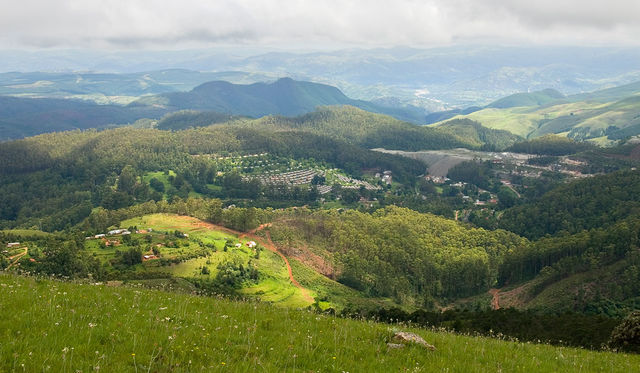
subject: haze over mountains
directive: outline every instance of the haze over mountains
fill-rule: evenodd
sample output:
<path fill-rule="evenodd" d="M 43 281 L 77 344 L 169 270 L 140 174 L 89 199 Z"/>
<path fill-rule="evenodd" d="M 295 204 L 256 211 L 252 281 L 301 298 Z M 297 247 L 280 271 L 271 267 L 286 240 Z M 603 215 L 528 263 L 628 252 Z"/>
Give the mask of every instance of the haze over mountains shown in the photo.
<path fill-rule="evenodd" d="M 349 97 L 356 99 L 381 101 L 423 107 L 430 112 L 486 104 L 509 94 L 553 88 L 565 94 L 582 93 L 640 80 L 640 50 L 632 47 L 609 48 L 577 47 L 485 47 L 473 45 L 424 49 L 401 47 L 381 49 L 349 49 L 334 51 L 306 52 L 278 52 L 260 53 L 247 48 L 177 51 L 114 52 L 84 51 L 0 51 L 1 71 L 35 71 L 136 73 L 142 71 L 155 71 L 175 68 L 207 72 L 242 71 L 250 77 L 243 81 L 219 77 L 201 79 L 200 83 L 213 80 L 229 80 L 236 83 L 252 83 L 266 80 L 265 74 L 273 80 L 280 77 L 324 83 L 338 87 Z"/>
<path fill-rule="evenodd" d="M 215 81 L 202 84 L 187 92 L 175 92 L 145 96 L 125 106 L 112 104 L 100 105 L 90 101 L 80 101 L 76 99 L 4 97 L 0 96 L 0 128 L 3 134 L 0 139 L 18 138 L 45 132 L 75 129 L 99 128 L 111 125 L 130 124 L 141 118 L 158 119 L 167 113 L 183 110 L 210 111 L 228 115 L 236 115 L 256 118 L 269 115 L 295 116 L 311 112 L 320 106 L 347 105 L 358 107 L 368 111 L 392 115 L 397 118 L 415 123 L 424 123 L 424 110 L 416 107 L 393 108 L 347 97 L 337 88 L 322 84 L 307 82 L 295 81 L 289 78 L 283 78 L 271 83 L 256 83 L 249 85 L 238 85 L 223 81 Z M 109 84 L 105 80 L 98 84 L 111 90 L 117 90 L 119 86 L 135 81 L 128 91 L 133 92 L 161 90 L 164 85 L 145 83 L 152 78 L 140 80 L 136 78 L 112 75 Z M 33 89 L 39 95 L 55 97 L 68 92 L 67 83 L 63 78 L 61 83 L 46 84 L 41 80 L 38 84 L 24 85 L 18 89 Z M 78 96 L 87 99 L 92 98 L 95 92 L 81 84 L 75 92 Z"/>

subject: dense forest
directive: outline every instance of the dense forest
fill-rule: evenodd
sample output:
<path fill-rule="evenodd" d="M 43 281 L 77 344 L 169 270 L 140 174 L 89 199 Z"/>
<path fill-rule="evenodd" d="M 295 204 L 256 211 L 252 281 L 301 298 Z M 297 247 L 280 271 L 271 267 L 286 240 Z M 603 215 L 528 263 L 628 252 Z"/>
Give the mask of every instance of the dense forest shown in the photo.
<path fill-rule="evenodd" d="M 310 113 L 295 117 L 267 116 L 256 120 L 246 119 L 231 120 L 231 124 L 239 124 L 250 126 L 299 129 L 339 139 L 367 148 L 380 148 L 407 150 L 443 149 L 461 147 L 491 149 L 502 149 L 518 141 L 520 138 L 506 131 L 489 129 L 469 120 L 457 120 L 451 121 L 440 127 L 417 126 L 386 115 L 371 113 L 352 106 L 324 106 Z M 158 129 L 180 129 L 203 126 L 219 123 L 224 120 L 225 115 L 212 112 L 182 111 L 163 117 L 158 124 Z"/>
<path fill-rule="evenodd" d="M 573 154 L 585 151 L 596 149 L 596 146 L 586 142 L 578 142 L 563 136 L 550 134 L 525 141 L 516 143 L 505 149 L 512 152 L 544 155 L 559 156 Z"/>
<path fill-rule="evenodd" d="M 456 222 L 428 214 L 421 214 L 408 209 L 389 207 L 370 214 L 347 210 L 341 214 L 332 211 L 296 212 L 294 217 L 277 219 L 270 229 L 275 240 L 285 246 L 300 244 L 309 244 L 317 250 L 319 255 L 327 256 L 334 263 L 338 281 L 373 296 L 393 297 L 397 302 L 433 307 L 435 299 L 463 297 L 485 291 L 496 283 L 499 266 L 505 254 L 528 244 L 527 240 L 505 231 L 486 231 L 482 229 L 466 228 Z"/>
<path fill-rule="evenodd" d="M 542 196 L 538 201 L 518 206 L 506 211 L 499 222 L 500 227 L 532 239 L 540 238 L 548 234 L 552 235 L 559 232 L 574 233 L 598 227 L 606 227 L 629 216 L 637 215 L 640 210 L 640 172 L 631 170 L 625 170 L 606 175 L 602 175 L 561 185 Z"/>

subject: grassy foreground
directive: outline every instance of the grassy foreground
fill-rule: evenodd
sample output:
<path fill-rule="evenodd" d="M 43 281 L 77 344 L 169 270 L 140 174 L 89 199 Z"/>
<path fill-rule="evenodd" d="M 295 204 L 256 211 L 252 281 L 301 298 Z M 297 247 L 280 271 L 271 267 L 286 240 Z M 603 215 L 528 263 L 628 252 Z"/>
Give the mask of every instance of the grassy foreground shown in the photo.
<path fill-rule="evenodd" d="M 332 317 L 256 303 L 247 303 L 143 289 L 39 280 L 0 274 L 0 371 L 21 371 L 82 372 L 95 371 L 120 372 L 246 371 L 393 372 L 403 371 L 496 372 L 627 372 L 638 371 L 640 356 L 520 343 L 419 330 L 414 330 L 439 349 L 433 352 L 414 346 L 391 351 L 385 346 L 394 326 Z"/>

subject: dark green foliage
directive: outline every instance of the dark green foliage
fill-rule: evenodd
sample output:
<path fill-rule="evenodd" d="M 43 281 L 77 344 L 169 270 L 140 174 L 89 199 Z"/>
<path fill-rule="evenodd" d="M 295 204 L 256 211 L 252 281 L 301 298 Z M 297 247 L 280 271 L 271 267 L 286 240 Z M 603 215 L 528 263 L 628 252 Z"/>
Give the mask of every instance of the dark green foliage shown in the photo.
<path fill-rule="evenodd" d="M 557 156 L 573 154 L 596 149 L 596 146 L 585 142 L 577 142 L 567 137 L 556 135 L 546 135 L 534 139 L 514 144 L 506 149 L 508 151 L 520 153 Z"/>
<path fill-rule="evenodd" d="M 304 242 L 322 247 L 332 256 L 341 270 L 337 281 L 373 296 L 393 297 L 399 303 L 420 303 L 427 297 L 452 298 L 461 297 L 485 291 L 495 283 L 498 266 L 504 253 L 526 244 L 526 240 L 504 231 L 488 231 L 466 228 L 453 221 L 396 207 L 389 207 L 370 214 L 347 210 L 341 214 L 320 211 L 308 214 L 299 211 L 294 219 L 283 219 L 283 223 L 275 222 L 271 228 L 273 239 L 290 236 L 285 232 L 294 229 Z"/>
<path fill-rule="evenodd" d="M 509 146 L 522 140 L 522 138 L 507 131 L 492 129 L 483 126 L 478 122 L 467 119 L 456 119 L 445 122 L 437 127 L 441 130 L 447 132 L 453 135 L 474 143 L 474 145 L 484 150 L 492 151 L 505 149 Z"/>
<path fill-rule="evenodd" d="M 153 178 L 149 180 L 149 183 L 150 187 L 157 191 L 161 193 L 164 193 L 165 191 L 165 186 L 162 182 L 155 178 Z"/>
<path fill-rule="evenodd" d="M 506 211 L 500 221 L 500 227 L 533 239 L 563 231 L 575 233 L 585 229 L 608 226 L 640 211 L 640 172 L 628 170 L 594 177 L 573 182 L 560 186 L 545 194 L 539 201 L 522 205 Z"/>
<path fill-rule="evenodd" d="M 640 263 L 636 252 L 640 244 L 640 221 L 636 218 L 630 218 L 606 229 L 594 229 L 571 235 L 561 234 L 554 237 L 543 238 L 533 243 L 529 246 L 506 254 L 500 268 L 498 279 L 500 284 L 515 283 L 532 278 L 540 273 L 540 279 L 534 292 L 539 292 L 547 285 L 572 274 L 600 268 L 625 258 L 629 271 L 617 278 L 626 288 L 620 290 L 619 300 L 640 296 L 640 286 L 636 286 L 638 275 L 636 267 Z"/>
<path fill-rule="evenodd" d="M 11 238 L 23 241 L 29 240 L 30 249 L 29 255 L 34 262 L 24 259 L 20 262 L 22 270 L 69 278 L 85 278 L 90 275 L 97 279 L 104 278 L 104 272 L 98 260 L 88 255 L 82 249 L 82 239 L 76 237 L 72 238 L 61 236 L 47 236 L 31 237 L 19 235 L 21 236 Z"/>
<path fill-rule="evenodd" d="M 161 115 L 166 111 L 152 107 L 125 107 L 114 105 L 99 105 L 91 102 L 75 100 L 32 98 L 24 98 L 0 96 L 0 141 L 36 135 L 42 133 L 58 131 L 66 131 L 76 129 L 101 128 L 112 126 L 116 124 L 124 124 L 131 123 L 141 118 Z"/>
<path fill-rule="evenodd" d="M 492 175 L 490 162 L 486 162 L 482 163 L 474 161 L 465 161 L 449 169 L 447 176 L 455 181 L 461 181 L 476 185 L 477 186 L 484 189 L 492 189 L 491 180 Z"/>
<path fill-rule="evenodd" d="M 547 166 L 554 163 L 558 162 L 560 158 L 556 156 L 540 156 L 536 157 L 530 158 L 527 161 L 528 164 L 540 166 Z"/>
<path fill-rule="evenodd" d="M 259 276 L 258 269 L 250 262 L 244 265 L 236 260 L 231 260 L 220 263 L 217 267 L 218 271 L 216 277 L 216 281 L 223 286 L 228 286 L 234 288 L 238 288 L 246 281 L 257 281 Z"/>
<path fill-rule="evenodd" d="M 392 309 L 360 310 L 346 309 L 342 312 L 343 316 L 359 316 L 392 323 L 407 322 L 427 327 L 446 328 L 457 332 L 490 336 L 501 336 L 515 338 L 520 341 L 541 342 L 562 345 L 576 346 L 594 349 L 600 349 L 606 344 L 612 330 L 621 328 L 620 319 L 567 312 L 559 314 L 542 314 L 519 311 L 513 308 L 496 310 L 448 310 L 444 312 L 432 312 L 424 310 L 419 310 L 409 313 L 397 308 Z"/>
<path fill-rule="evenodd" d="M 127 266 L 132 266 L 137 264 L 142 263 L 142 252 L 140 248 L 133 247 L 125 251 L 120 253 L 120 263 L 121 263 Z"/>
<path fill-rule="evenodd" d="M 501 186 L 498 190 L 497 195 L 499 202 L 500 207 L 505 208 L 509 208 L 514 206 L 517 202 L 518 197 L 514 191 L 510 188 L 506 186 Z"/>
<path fill-rule="evenodd" d="M 171 113 L 166 115 L 161 119 L 159 120 L 156 128 L 162 130 L 172 130 L 174 131 L 186 129 L 194 127 L 202 127 L 225 122 L 232 120 L 235 117 L 228 115 L 210 111 L 204 112 L 200 112 L 188 110 Z"/>
<path fill-rule="evenodd" d="M 622 351 L 640 353 L 640 312 L 633 312 L 626 317 L 612 332 L 609 342 L 609 346 Z"/>

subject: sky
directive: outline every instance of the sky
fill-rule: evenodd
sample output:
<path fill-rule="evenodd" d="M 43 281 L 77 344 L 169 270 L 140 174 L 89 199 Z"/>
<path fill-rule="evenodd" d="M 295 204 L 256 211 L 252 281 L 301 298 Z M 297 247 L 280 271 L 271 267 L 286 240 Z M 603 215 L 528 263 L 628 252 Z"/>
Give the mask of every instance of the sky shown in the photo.
<path fill-rule="evenodd" d="M 597 45 L 640 46 L 640 0 L 418 0 L 107 0 L 0 0 L 0 49 L 80 48 L 85 49 L 180 49 L 222 46 L 270 46 L 284 48 L 330 48 L 356 46 L 367 47 L 407 46 L 428 47 L 462 44 L 541 45 Z"/>

